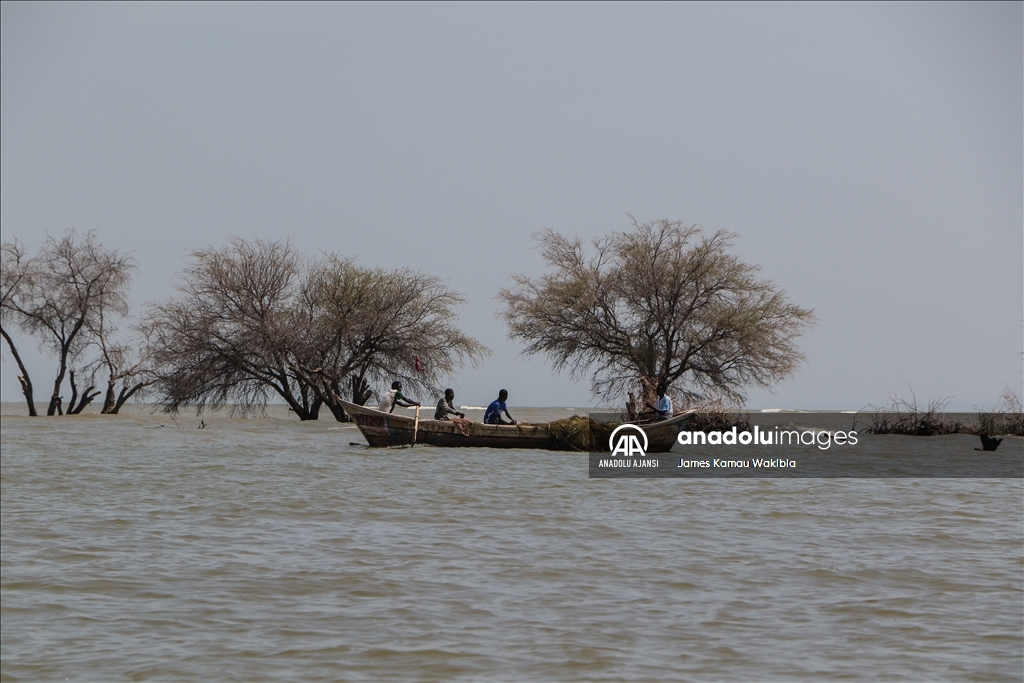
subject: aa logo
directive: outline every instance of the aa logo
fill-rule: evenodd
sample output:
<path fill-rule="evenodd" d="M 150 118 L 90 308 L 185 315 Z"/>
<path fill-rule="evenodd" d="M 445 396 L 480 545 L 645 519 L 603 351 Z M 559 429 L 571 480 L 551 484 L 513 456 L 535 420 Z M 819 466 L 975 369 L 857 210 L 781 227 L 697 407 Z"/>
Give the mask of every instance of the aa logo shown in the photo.
<path fill-rule="evenodd" d="M 613 456 L 618 455 L 628 457 L 644 457 L 648 446 L 648 439 L 646 433 L 638 426 L 626 423 L 621 425 L 614 429 L 609 439 L 609 446 Z"/>

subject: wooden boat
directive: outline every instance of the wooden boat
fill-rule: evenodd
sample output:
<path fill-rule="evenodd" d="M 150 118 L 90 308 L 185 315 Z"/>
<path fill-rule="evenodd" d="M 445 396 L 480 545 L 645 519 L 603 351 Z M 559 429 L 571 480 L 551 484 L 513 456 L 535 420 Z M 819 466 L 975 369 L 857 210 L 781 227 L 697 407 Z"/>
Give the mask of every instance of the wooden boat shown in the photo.
<path fill-rule="evenodd" d="M 426 444 L 445 447 L 475 447 L 562 450 L 580 450 L 560 435 L 555 423 L 503 425 L 493 425 L 464 421 L 460 423 L 420 418 L 386 412 L 341 400 L 343 406 L 371 447 L 382 447 L 418 444 Z M 666 420 L 640 424 L 648 439 L 647 453 L 667 452 L 675 442 L 677 434 L 693 413 L 692 411 L 678 414 Z M 610 431 L 618 424 L 601 424 L 601 432 Z M 611 450 L 601 439 L 596 439 L 599 450 Z"/>

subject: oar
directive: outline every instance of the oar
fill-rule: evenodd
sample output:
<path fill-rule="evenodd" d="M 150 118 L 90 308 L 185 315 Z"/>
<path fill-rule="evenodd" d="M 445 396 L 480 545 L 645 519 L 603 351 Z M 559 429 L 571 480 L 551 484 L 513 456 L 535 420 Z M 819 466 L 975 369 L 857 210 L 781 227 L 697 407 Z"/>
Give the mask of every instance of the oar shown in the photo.
<path fill-rule="evenodd" d="M 418 430 L 419 416 L 420 406 L 417 406 L 416 408 L 414 424 L 414 432 L 412 440 L 412 444 L 415 445 Z"/>

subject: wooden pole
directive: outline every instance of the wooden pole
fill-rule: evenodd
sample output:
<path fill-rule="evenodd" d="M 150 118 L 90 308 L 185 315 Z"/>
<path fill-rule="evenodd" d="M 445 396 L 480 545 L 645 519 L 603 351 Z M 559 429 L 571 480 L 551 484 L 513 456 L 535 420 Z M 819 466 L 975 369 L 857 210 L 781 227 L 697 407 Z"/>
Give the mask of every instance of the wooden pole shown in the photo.
<path fill-rule="evenodd" d="M 414 428 L 414 432 L 412 440 L 412 445 L 415 445 L 417 436 L 419 419 L 420 406 L 417 406 L 415 413 Z"/>

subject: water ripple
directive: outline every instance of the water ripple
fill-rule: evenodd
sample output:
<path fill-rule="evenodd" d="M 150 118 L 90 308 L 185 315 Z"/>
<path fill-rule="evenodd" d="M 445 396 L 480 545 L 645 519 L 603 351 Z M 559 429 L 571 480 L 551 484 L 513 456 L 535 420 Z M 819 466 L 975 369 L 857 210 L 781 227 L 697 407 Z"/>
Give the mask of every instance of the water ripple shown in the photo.
<path fill-rule="evenodd" d="M 430 447 L 376 451 L 347 445 L 360 439 L 353 427 L 279 419 L 249 420 L 206 417 L 209 428 L 144 412 L 111 420 L 3 418 L 0 565 L 2 569 L 2 679 L 426 680 L 793 680 L 1021 680 L 1023 663 L 1022 483 L 1014 480 L 879 480 L 587 480 L 585 456 L 534 452 L 450 451 Z"/>

